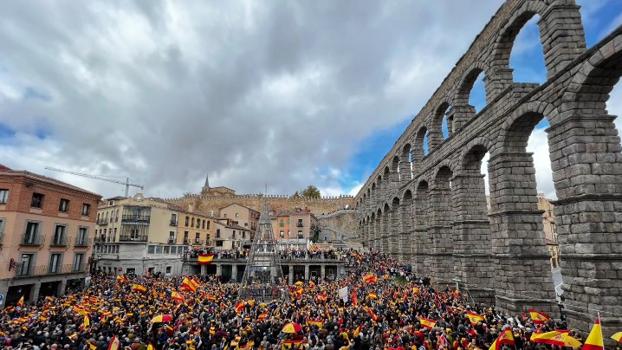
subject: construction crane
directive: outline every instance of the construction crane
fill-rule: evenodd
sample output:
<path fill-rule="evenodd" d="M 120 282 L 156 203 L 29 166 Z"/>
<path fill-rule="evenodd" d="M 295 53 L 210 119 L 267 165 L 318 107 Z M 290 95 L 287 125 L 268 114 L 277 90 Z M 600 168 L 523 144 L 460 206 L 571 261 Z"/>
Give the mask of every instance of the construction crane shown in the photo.
<path fill-rule="evenodd" d="M 125 197 L 129 197 L 129 187 L 135 187 L 141 189 L 139 190 L 144 190 L 144 186 L 136 184 L 130 183 L 129 177 L 126 177 L 125 183 L 122 181 L 95 175 L 88 174 L 71 171 L 50 167 L 46 167 L 45 169 L 58 172 L 65 173 L 78 176 L 105 181 L 113 183 L 125 185 Z"/>

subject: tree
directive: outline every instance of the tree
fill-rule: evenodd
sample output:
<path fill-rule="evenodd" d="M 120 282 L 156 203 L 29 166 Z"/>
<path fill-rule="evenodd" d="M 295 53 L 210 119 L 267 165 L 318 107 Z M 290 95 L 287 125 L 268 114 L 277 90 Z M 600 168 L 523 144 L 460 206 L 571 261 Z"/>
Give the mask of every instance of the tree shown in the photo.
<path fill-rule="evenodd" d="M 319 189 L 315 186 L 313 185 L 309 185 L 308 187 L 303 190 L 302 191 L 301 193 L 302 197 L 309 198 L 320 198 L 321 196 Z"/>

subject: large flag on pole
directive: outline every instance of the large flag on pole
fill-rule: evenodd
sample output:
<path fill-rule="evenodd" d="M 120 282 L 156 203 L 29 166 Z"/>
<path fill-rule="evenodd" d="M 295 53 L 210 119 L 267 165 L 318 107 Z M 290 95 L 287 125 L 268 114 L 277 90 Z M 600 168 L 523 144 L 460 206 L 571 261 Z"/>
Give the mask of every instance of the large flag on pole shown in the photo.
<path fill-rule="evenodd" d="M 600 321 L 600 317 L 598 317 L 593 326 L 581 350 L 604 350 L 604 343 L 601 325 Z"/>

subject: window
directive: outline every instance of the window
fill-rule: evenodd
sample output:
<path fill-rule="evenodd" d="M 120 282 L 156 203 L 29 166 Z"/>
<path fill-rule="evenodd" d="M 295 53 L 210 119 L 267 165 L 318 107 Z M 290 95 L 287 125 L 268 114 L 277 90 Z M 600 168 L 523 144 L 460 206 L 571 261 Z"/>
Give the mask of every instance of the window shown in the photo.
<path fill-rule="evenodd" d="M 199 243 L 200 241 L 200 234 L 201 233 L 197 232 L 195 234 L 195 243 Z"/>
<path fill-rule="evenodd" d="M 59 208 L 59 212 L 67 212 L 69 208 L 69 203 L 70 201 L 66 199 L 60 199 Z"/>
<path fill-rule="evenodd" d="M 63 245 L 64 243 L 64 239 L 65 231 L 66 227 L 62 225 L 56 225 L 54 235 L 53 241 L 53 245 Z"/>
<path fill-rule="evenodd" d="M 185 226 L 188 227 L 189 225 L 189 218 L 187 215 L 185 218 Z"/>
<path fill-rule="evenodd" d="M 60 264 L 62 256 L 63 255 L 56 253 L 58 254 L 51 254 L 50 259 L 49 272 L 52 273 L 57 273 L 61 272 L 60 269 Z"/>
<path fill-rule="evenodd" d="M 196 224 L 196 228 L 200 228 L 201 226 L 201 219 L 197 218 Z"/>
<path fill-rule="evenodd" d="M 217 229 L 216 232 L 216 238 L 220 238 L 220 229 Z"/>
<path fill-rule="evenodd" d="M 36 240 L 36 236 L 38 232 L 39 223 L 35 222 L 28 222 L 26 228 L 26 230 L 24 238 L 24 243 L 30 244 L 34 244 Z"/>
<path fill-rule="evenodd" d="M 245 231 L 242 231 L 242 239 L 245 239 Z"/>
<path fill-rule="evenodd" d="M 210 227 L 210 222 L 208 219 L 207 224 L 207 228 L 209 231 Z"/>
<path fill-rule="evenodd" d="M 0 204 L 6 204 L 8 201 L 9 190 L 7 189 L 0 189 Z"/>
<path fill-rule="evenodd" d="M 188 231 L 184 231 L 184 244 L 187 244 L 188 242 L 189 237 L 189 233 Z"/>
<path fill-rule="evenodd" d="M 298 227 L 303 227 L 303 219 L 298 219 L 298 224 L 297 222 Z"/>
<path fill-rule="evenodd" d="M 156 246 L 156 254 L 162 254 L 162 246 Z"/>
<path fill-rule="evenodd" d="M 73 267 L 73 272 L 82 271 L 82 267 L 84 256 L 84 254 L 82 253 L 76 253 L 74 256 Z"/>
<path fill-rule="evenodd" d="M 216 246 L 218 247 L 222 247 L 223 245 L 223 241 L 216 241 Z"/>
<path fill-rule="evenodd" d="M 195 219 L 193 216 L 191 219 L 191 227 L 194 227 L 195 225 Z"/>
<path fill-rule="evenodd" d="M 88 216 L 90 211 L 90 204 L 85 203 L 84 202 L 82 206 L 82 210 L 81 212 L 82 216 Z"/>
<path fill-rule="evenodd" d="M 177 254 L 177 246 L 171 246 L 171 250 L 170 248 L 171 254 Z"/>
<path fill-rule="evenodd" d="M 2 236 L 4 233 L 5 220 L 4 219 L 0 219 L 0 241 L 2 237 Z"/>
<path fill-rule="evenodd" d="M 86 244 L 87 236 L 87 228 L 85 227 L 80 227 L 78 230 L 77 241 L 75 242 L 79 245 L 84 245 Z"/>
<path fill-rule="evenodd" d="M 279 236 L 281 237 L 279 238 L 284 238 L 284 231 L 280 231 Z"/>
<path fill-rule="evenodd" d="M 23 276 L 31 274 L 30 273 L 34 258 L 34 254 L 22 254 L 21 257 L 21 264 L 18 271 L 19 275 Z"/>
<path fill-rule="evenodd" d="M 232 235 L 232 239 L 235 239 L 236 237 L 236 232 L 237 231 L 233 230 Z"/>
<path fill-rule="evenodd" d="M 31 203 L 31 207 L 34 208 L 42 208 L 44 197 L 44 195 L 40 193 L 33 193 L 32 196 Z"/>
<path fill-rule="evenodd" d="M 175 232 L 173 231 L 169 231 L 169 240 L 174 240 L 175 236 Z"/>
<path fill-rule="evenodd" d="M 148 248 L 148 254 L 154 254 L 155 250 L 155 246 L 151 245 L 149 245 Z"/>
<path fill-rule="evenodd" d="M 172 270 L 172 267 L 170 266 L 166 266 L 166 274 L 170 274 Z"/>
<path fill-rule="evenodd" d="M 303 231 L 300 231 L 299 229 L 298 234 L 298 239 L 302 239 L 304 238 Z"/>
<path fill-rule="evenodd" d="M 164 254 L 170 254 L 170 246 L 164 246 Z"/>

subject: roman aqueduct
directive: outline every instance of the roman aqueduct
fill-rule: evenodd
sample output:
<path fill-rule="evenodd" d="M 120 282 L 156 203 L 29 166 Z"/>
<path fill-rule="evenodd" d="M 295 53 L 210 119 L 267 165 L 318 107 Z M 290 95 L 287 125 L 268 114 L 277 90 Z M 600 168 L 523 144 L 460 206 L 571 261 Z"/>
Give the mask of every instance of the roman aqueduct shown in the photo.
<path fill-rule="evenodd" d="M 571 326 L 586 330 L 598 311 L 607 327 L 620 328 L 622 312 L 622 161 L 620 139 L 606 105 L 610 93 L 622 73 L 622 27 L 587 50 L 579 8 L 573 0 L 508 0 L 495 14 L 377 167 L 355 198 L 359 239 L 367 246 L 413 263 L 416 272 L 430 276 L 435 286 L 462 284 L 476 298 L 492 302 L 500 309 L 518 313 L 532 307 L 558 314 L 542 227 L 542 212 L 538 210 L 533 158 L 526 150 L 527 140 L 537 123 L 546 117 L 550 126 L 547 130 L 550 156 L 557 199 L 554 203 L 564 282 L 565 312 Z M 526 22 L 536 15 L 548 78 L 543 84 L 514 82 L 509 60 L 515 38 Z M 475 79 L 481 72 L 485 76 L 486 106 L 477 113 L 468 101 Z M 490 156 L 488 166 L 490 201 L 488 208 L 483 175 L 480 170 L 482 159 L 487 152 Z M 447 118 L 450 136 L 444 139 L 441 128 L 443 118 Z"/>

